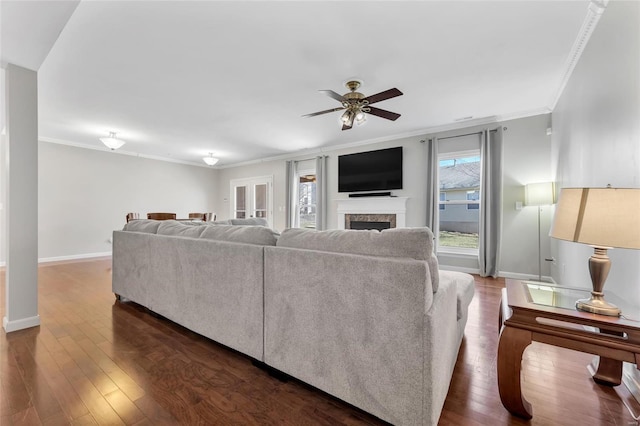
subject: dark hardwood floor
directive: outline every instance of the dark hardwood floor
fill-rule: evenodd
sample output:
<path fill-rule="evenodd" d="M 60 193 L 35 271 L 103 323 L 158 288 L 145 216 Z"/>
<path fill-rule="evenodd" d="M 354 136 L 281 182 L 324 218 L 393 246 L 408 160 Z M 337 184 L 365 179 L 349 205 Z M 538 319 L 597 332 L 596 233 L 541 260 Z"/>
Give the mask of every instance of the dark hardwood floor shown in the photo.
<path fill-rule="evenodd" d="M 147 425 L 170 424 L 240 424 L 331 425 L 384 424 L 379 420 L 298 381 L 282 382 L 253 366 L 250 359 L 161 318 L 155 317 L 136 304 L 116 302 L 111 291 L 110 259 L 45 265 L 39 268 L 39 308 L 41 326 L 8 334 L 0 332 L 0 425 L 111 424 Z M 526 350 L 523 365 L 523 389 L 534 408 L 534 418 L 528 422 L 510 416 L 500 404 L 495 371 L 498 334 L 498 307 L 503 280 L 476 278 L 476 295 L 470 309 L 470 316 L 449 392 L 440 421 L 440 425 L 636 425 L 624 402 L 638 412 L 638 405 L 623 386 L 609 388 L 594 384 L 586 367 L 593 357 L 589 355 L 535 343 Z M 3 271 L 0 276 L 0 316 L 4 316 L 5 302 Z"/>

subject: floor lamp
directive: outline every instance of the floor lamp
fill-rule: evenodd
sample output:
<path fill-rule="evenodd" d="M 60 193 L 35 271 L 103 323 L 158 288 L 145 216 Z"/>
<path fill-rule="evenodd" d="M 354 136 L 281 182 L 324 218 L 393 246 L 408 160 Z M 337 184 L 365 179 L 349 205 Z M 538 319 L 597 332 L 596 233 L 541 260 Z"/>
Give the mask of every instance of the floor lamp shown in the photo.
<path fill-rule="evenodd" d="M 541 183 L 533 183 L 525 185 L 525 206 L 537 206 L 538 210 L 538 280 L 542 282 L 541 268 L 542 270 L 541 245 L 541 206 L 554 204 L 554 182 L 543 182 Z"/>

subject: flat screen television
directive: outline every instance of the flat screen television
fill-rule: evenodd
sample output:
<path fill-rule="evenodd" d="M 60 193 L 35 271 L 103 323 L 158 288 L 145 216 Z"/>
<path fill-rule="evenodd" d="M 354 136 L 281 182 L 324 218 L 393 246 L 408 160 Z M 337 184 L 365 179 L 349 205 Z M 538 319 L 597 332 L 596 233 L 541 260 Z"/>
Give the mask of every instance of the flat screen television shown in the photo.
<path fill-rule="evenodd" d="M 384 190 L 402 189 L 403 185 L 403 148 L 403 146 L 385 149 L 338 156 L 338 180 L 339 192 L 379 191 Z"/>

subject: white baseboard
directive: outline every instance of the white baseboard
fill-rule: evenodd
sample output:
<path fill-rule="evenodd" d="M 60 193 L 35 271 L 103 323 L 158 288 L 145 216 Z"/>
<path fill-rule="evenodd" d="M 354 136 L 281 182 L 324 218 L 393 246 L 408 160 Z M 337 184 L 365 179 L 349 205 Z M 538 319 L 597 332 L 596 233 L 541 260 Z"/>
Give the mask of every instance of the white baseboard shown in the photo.
<path fill-rule="evenodd" d="M 112 254 L 111 250 L 107 252 L 91 253 L 77 255 L 59 256 L 55 257 L 41 258 L 38 259 L 38 263 L 45 263 L 65 261 L 69 261 L 87 259 L 105 257 L 110 257 Z"/>
<path fill-rule="evenodd" d="M 33 327 L 40 325 L 40 319 L 39 314 L 35 316 L 21 319 L 17 320 L 9 321 L 6 315 L 3 319 L 3 327 L 6 333 L 20 330 Z"/>
<path fill-rule="evenodd" d="M 439 264 L 439 269 L 443 270 L 459 272 L 463 272 L 471 274 L 479 274 L 479 270 L 480 269 L 455 266 L 445 265 Z"/>
<path fill-rule="evenodd" d="M 112 257 L 112 253 L 110 250 L 109 252 L 89 253 L 85 254 L 62 256 L 43 258 L 39 258 L 38 261 L 39 264 L 46 263 L 68 261 L 81 260 L 88 259 L 108 257 Z M 6 267 L 6 262 L 1 260 L 0 264 L 0 268 Z"/>
<path fill-rule="evenodd" d="M 532 281 L 538 281 L 538 275 L 535 275 L 520 273 L 504 271 L 500 271 L 499 274 L 500 277 L 514 279 Z M 542 282 L 554 283 L 553 277 L 548 276 L 542 276 Z"/>

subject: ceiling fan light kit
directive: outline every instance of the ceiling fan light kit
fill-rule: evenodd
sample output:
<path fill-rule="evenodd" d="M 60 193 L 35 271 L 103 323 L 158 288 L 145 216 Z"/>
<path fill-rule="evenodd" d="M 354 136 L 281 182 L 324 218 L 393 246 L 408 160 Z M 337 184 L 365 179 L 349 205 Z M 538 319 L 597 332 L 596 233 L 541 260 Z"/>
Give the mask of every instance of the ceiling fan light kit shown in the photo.
<path fill-rule="evenodd" d="M 102 143 L 107 147 L 113 151 L 123 146 L 126 142 L 123 140 L 116 138 L 116 132 L 109 132 L 109 136 L 105 137 L 99 138 Z"/>
<path fill-rule="evenodd" d="M 347 130 L 352 128 L 354 123 L 360 125 L 366 121 L 366 114 L 372 114 L 393 121 L 400 117 L 400 114 L 369 106 L 370 104 L 378 102 L 402 95 L 403 93 L 396 88 L 391 89 L 368 97 L 357 91 L 362 84 L 362 80 L 349 80 L 344 85 L 351 91 L 343 95 L 341 95 L 331 90 L 320 90 L 328 96 L 340 102 L 343 106 L 341 107 L 304 115 L 303 117 L 311 117 L 337 111 L 345 110 L 341 117 L 342 130 Z"/>

